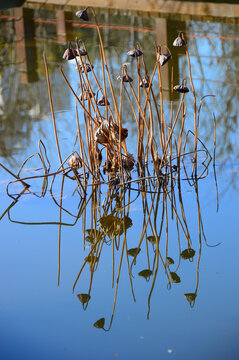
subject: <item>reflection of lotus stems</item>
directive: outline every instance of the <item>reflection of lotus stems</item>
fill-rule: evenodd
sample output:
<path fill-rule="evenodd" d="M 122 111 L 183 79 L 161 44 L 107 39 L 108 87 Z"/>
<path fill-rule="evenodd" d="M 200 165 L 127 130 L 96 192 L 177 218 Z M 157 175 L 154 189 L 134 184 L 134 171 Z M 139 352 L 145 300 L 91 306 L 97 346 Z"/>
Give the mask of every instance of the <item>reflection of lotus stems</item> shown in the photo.
<path fill-rule="evenodd" d="M 49 75 L 47 63 L 46 55 L 44 52 L 43 57 L 45 67 L 47 82 L 48 90 L 50 105 L 52 116 L 54 131 L 56 144 L 57 146 L 58 156 L 61 164 L 62 162 L 62 161 L 59 144 L 57 132 L 56 125 L 52 100 L 51 91 Z"/>
<path fill-rule="evenodd" d="M 27 188 L 29 188 L 29 185 L 24 182 L 23 180 L 18 178 L 19 177 L 14 174 L 2 164 L 0 162 L 0 166 L 11 175 L 16 179 L 20 181 L 24 187 L 25 186 Z M 15 200 L 15 198 L 9 194 L 8 195 Z M 8 191 L 7 192 L 8 194 Z"/>
<path fill-rule="evenodd" d="M 165 147 L 166 131 L 166 126 L 164 117 L 163 106 L 163 94 L 162 83 L 161 72 L 158 60 L 157 62 L 158 76 L 159 83 L 160 95 L 160 101 L 161 119 L 161 124 L 162 124 L 161 128 L 163 140 L 163 148 Z M 157 55 L 157 47 L 156 49 L 156 57 Z"/>
<path fill-rule="evenodd" d="M 16 198 L 8 207 L 3 213 L 0 217 L 0 221 L 2 220 L 6 213 L 8 213 L 9 215 L 10 210 L 17 202 L 20 198 L 25 192 L 27 189 L 27 187 L 25 187 Z"/>
<path fill-rule="evenodd" d="M 215 165 L 216 153 L 216 122 L 215 115 L 213 112 L 214 128 L 214 143 L 213 158 L 213 162 L 214 176 L 216 188 L 217 204 L 217 213 L 219 209 L 219 202 L 218 187 L 217 182 L 216 169 Z"/>
<path fill-rule="evenodd" d="M 185 46 L 187 58 L 188 64 L 189 73 L 190 81 L 192 89 L 193 94 L 194 106 L 194 117 L 195 143 L 195 155 L 194 159 L 195 159 L 193 166 L 195 170 L 195 178 L 197 175 L 197 143 L 198 135 L 197 118 L 197 114 L 196 99 L 196 95 L 192 77 L 191 68 L 190 58 L 187 46 L 186 41 L 185 42 Z M 185 40 L 183 34 L 182 33 L 183 40 Z"/>
<path fill-rule="evenodd" d="M 60 199 L 59 216 L 59 220 L 58 237 L 58 287 L 60 283 L 60 276 L 61 258 L 61 230 L 62 212 L 62 208 L 63 194 L 64 182 L 65 178 L 63 175 L 62 179 L 61 188 Z"/>

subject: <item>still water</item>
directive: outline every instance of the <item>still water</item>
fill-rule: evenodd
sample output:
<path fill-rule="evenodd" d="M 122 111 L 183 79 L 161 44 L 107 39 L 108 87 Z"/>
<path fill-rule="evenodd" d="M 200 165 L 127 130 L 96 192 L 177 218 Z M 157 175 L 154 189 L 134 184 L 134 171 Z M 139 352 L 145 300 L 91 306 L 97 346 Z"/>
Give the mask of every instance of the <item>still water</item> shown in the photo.
<path fill-rule="evenodd" d="M 175 190 L 175 203 L 171 198 L 171 193 L 149 194 L 144 198 L 135 191 L 113 191 L 114 199 L 108 204 L 106 186 L 94 197 L 88 192 L 89 201 L 82 213 L 82 202 L 69 179 L 64 185 L 63 207 L 67 210 L 61 212 L 48 191 L 42 199 L 26 193 L 16 202 L 5 194 L 6 185 L 14 179 L 2 167 L 0 171 L 1 209 L 0 266 L 0 358 L 4 360 L 21 359 L 115 359 L 184 359 L 238 359 L 239 326 L 237 266 L 239 253 L 238 232 L 239 151 L 238 138 L 238 72 L 239 64 L 238 51 L 239 39 L 237 21 L 224 22 L 217 19 L 204 20 L 152 16 L 122 11 L 97 10 L 98 23 L 103 25 L 101 30 L 110 72 L 114 81 L 117 97 L 121 93 L 117 80 L 122 63 L 127 61 L 130 75 L 137 76 L 135 65 L 125 54 L 139 42 L 143 50 L 148 71 L 152 73 L 155 62 L 155 43 L 169 46 L 174 59 L 174 85 L 185 79 L 190 84 L 185 51 L 171 48 L 178 31 L 184 31 L 187 41 L 198 104 L 203 95 L 216 95 L 206 98 L 201 110 L 199 136 L 213 157 L 214 147 L 214 116 L 216 123 L 216 158 L 215 165 L 219 198 L 218 203 L 214 169 L 211 162 L 205 175 L 196 185 L 182 180 L 181 191 Z M 53 173 L 59 165 L 55 141 L 42 54 L 46 54 L 49 70 L 55 115 L 62 157 L 66 158 L 73 151 L 76 134 L 75 100 L 59 71 L 59 64 L 75 90 L 79 84 L 74 61 L 66 62 L 61 58 L 68 42 L 77 38 L 84 39 L 97 76 L 102 79 L 97 32 L 95 26 L 87 26 L 74 16 L 76 8 L 66 10 L 66 33 L 56 30 L 57 9 L 41 8 L 24 9 L 22 14 L 13 9 L 1 11 L 0 32 L 0 162 L 15 174 L 25 159 L 38 151 L 38 139 L 44 142 Z M 137 150 L 137 129 L 130 105 L 124 98 L 125 124 L 129 133 L 127 143 L 129 151 L 135 154 Z M 167 69 L 162 70 L 165 118 L 170 118 L 170 90 L 171 72 Z M 41 172 L 39 159 L 36 155 L 23 167 L 22 176 L 29 176 Z M 186 130 L 193 129 L 193 97 L 190 93 L 185 102 L 187 107 Z M 179 255 L 189 246 L 184 231 L 190 234 L 191 248 L 196 251 L 191 261 Z M 60 203 L 61 179 L 60 175 L 54 185 L 54 198 Z M 15 198 L 22 189 L 20 183 L 9 185 L 9 191 Z M 99 246 L 95 247 L 93 233 L 87 229 L 101 229 Z M 155 229 L 161 234 L 158 252 L 152 240 Z M 92 248 L 97 248 L 97 259 L 85 262 Z M 140 247 L 141 251 L 134 260 L 127 250 Z M 148 268 L 154 271 L 147 279 L 137 274 Z M 105 318 L 104 330 L 92 325 L 101 318 Z M 42 181 L 31 184 L 37 194 L 41 193 Z M 90 294 L 90 299 L 83 304 L 81 294 Z M 108 215 L 114 217 L 114 226 L 105 221 Z M 173 265 L 165 264 L 167 256 L 175 260 Z M 180 99 L 178 95 L 173 104 L 175 112 Z M 172 281 L 172 273 L 178 275 L 178 281 Z M 193 165 L 188 157 L 185 168 Z M 167 212 L 167 223 L 160 220 Z M 159 103 L 159 92 L 155 94 Z"/>

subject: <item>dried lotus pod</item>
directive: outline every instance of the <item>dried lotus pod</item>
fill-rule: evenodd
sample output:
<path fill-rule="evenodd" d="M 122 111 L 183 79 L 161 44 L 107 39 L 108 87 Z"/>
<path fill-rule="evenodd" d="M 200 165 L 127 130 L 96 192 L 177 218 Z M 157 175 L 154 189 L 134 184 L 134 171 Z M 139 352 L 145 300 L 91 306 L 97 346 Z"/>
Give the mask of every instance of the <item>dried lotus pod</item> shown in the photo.
<path fill-rule="evenodd" d="M 136 48 L 133 49 L 127 52 L 127 54 L 128 56 L 137 57 L 141 56 L 143 53 L 140 49 Z"/>
<path fill-rule="evenodd" d="M 123 77 L 121 78 L 123 82 L 132 82 L 133 80 L 128 74 L 127 75 L 123 75 Z"/>
<path fill-rule="evenodd" d="M 107 160 L 103 166 L 103 173 L 106 174 L 106 172 L 110 172 L 112 167 L 112 162 L 109 160 Z"/>
<path fill-rule="evenodd" d="M 177 47 L 181 47 L 186 45 L 186 44 L 183 38 L 182 37 L 182 33 L 181 31 L 178 35 L 178 37 L 174 40 L 173 45 L 173 46 Z"/>
<path fill-rule="evenodd" d="M 143 78 L 140 82 L 140 87 L 143 87 L 148 88 L 149 87 L 149 83 L 147 79 L 145 78 Z"/>
<path fill-rule="evenodd" d="M 82 49 L 79 47 L 80 48 L 75 50 L 77 56 L 86 56 L 87 55 L 87 51 L 84 49 Z"/>
<path fill-rule="evenodd" d="M 85 9 L 77 11 L 75 14 L 75 15 L 81 19 L 86 20 L 84 21 L 89 21 L 89 17 L 87 12 L 87 8 L 85 8 Z"/>
<path fill-rule="evenodd" d="M 131 171 L 133 168 L 135 164 L 135 160 L 134 159 L 133 154 L 131 154 L 127 152 L 127 155 L 123 154 L 122 157 L 122 167 L 127 170 Z"/>
<path fill-rule="evenodd" d="M 83 90 L 83 93 L 80 94 L 79 99 L 80 101 L 84 100 L 85 101 L 89 99 L 90 98 L 92 98 L 92 93 L 88 90 Z M 95 96 L 95 94 L 93 91 L 93 96 Z"/>
<path fill-rule="evenodd" d="M 97 101 L 97 105 L 102 106 L 106 106 L 106 100 L 104 95 Z M 111 105 L 110 104 L 108 100 L 107 98 L 107 105 Z"/>
<path fill-rule="evenodd" d="M 128 129 L 126 128 L 121 128 L 121 141 L 124 141 L 128 136 Z M 117 140 L 119 140 L 119 136 L 120 135 L 116 136 Z"/>
<path fill-rule="evenodd" d="M 171 54 L 158 54 L 158 60 L 161 66 L 165 65 L 170 58 L 171 56 Z"/>
<path fill-rule="evenodd" d="M 109 182 L 110 185 L 112 186 L 116 186 L 116 185 L 120 184 L 121 180 L 119 176 L 118 176 L 111 178 Z"/>
<path fill-rule="evenodd" d="M 108 137 L 109 133 L 107 133 L 109 132 L 105 133 L 101 126 L 96 130 L 96 131 L 94 135 L 94 139 L 97 143 L 102 144 L 108 144 L 109 142 L 109 135 Z"/>
<path fill-rule="evenodd" d="M 83 64 L 80 64 L 79 67 L 80 70 L 83 74 L 86 70 L 86 72 L 91 72 L 94 67 L 92 64 L 91 66 L 87 63 Z"/>
<path fill-rule="evenodd" d="M 70 49 L 70 45 L 65 51 L 62 58 L 68 61 L 69 60 L 73 60 L 75 57 L 74 53 L 72 49 L 71 47 Z"/>
<path fill-rule="evenodd" d="M 183 80 L 181 85 L 178 85 L 174 86 L 174 88 L 173 89 L 181 93 L 188 93 L 189 91 L 188 87 L 185 86 L 187 85 L 183 85 L 187 83 L 185 82 L 187 81 Z"/>
<path fill-rule="evenodd" d="M 73 168 L 74 169 L 78 169 L 82 167 L 82 163 L 79 157 L 77 157 L 74 155 L 69 159 L 68 163 L 69 167 Z"/>
<path fill-rule="evenodd" d="M 96 146 L 94 156 L 95 164 L 98 166 L 100 166 L 102 162 L 102 153 L 100 149 L 98 147 L 96 143 Z"/>
<path fill-rule="evenodd" d="M 101 144 L 104 144 L 109 143 L 109 136 L 114 142 L 115 140 L 119 141 L 119 129 L 118 125 L 112 122 L 111 118 L 110 117 L 109 121 L 105 119 L 106 120 L 103 120 L 100 126 L 96 131 L 94 137 L 95 141 Z M 125 139 L 128 135 L 128 131 L 126 128 L 122 128 L 121 131 L 121 141 L 125 140 Z"/>

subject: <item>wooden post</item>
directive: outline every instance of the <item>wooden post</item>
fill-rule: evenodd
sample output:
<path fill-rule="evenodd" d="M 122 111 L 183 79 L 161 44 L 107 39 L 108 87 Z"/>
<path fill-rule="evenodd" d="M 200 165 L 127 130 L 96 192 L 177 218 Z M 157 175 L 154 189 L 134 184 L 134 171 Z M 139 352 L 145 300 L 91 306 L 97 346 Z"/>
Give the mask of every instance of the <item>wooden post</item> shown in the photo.
<path fill-rule="evenodd" d="M 60 9 L 61 10 L 57 9 L 59 10 L 56 10 L 56 22 L 57 38 L 57 42 L 60 44 L 66 44 L 67 40 L 67 35 L 66 22 L 65 11 Z"/>
<path fill-rule="evenodd" d="M 26 8 L 14 8 L 14 15 L 15 19 L 14 22 L 15 26 L 16 42 L 17 60 L 18 64 L 19 78 L 19 82 L 24 83 L 33 82 L 38 80 L 38 75 L 36 71 L 37 67 L 36 56 L 36 46 L 34 38 L 35 32 L 33 17 L 33 10 Z"/>

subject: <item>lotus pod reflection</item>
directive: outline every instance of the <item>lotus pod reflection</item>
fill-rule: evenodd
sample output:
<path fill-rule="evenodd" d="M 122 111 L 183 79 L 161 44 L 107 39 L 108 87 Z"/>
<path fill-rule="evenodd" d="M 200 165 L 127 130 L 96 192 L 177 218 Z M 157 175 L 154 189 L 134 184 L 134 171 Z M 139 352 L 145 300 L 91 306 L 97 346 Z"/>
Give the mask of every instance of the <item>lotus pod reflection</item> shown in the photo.
<path fill-rule="evenodd" d="M 140 271 L 138 274 L 139 276 L 145 278 L 147 282 L 148 280 L 149 282 L 150 276 L 151 276 L 153 272 L 149 269 L 147 269 Z"/>
<path fill-rule="evenodd" d="M 90 237 L 89 235 L 85 237 L 85 240 L 90 243 L 93 244 L 97 241 L 96 240 L 95 237 L 91 236 Z"/>
<path fill-rule="evenodd" d="M 186 45 L 186 44 L 183 38 L 182 37 L 182 32 L 180 32 L 177 38 L 174 40 L 173 45 L 173 46 L 177 47 L 181 47 Z"/>
<path fill-rule="evenodd" d="M 102 234 L 100 230 L 90 229 L 89 229 L 85 230 L 85 231 L 87 235 L 84 239 L 92 244 L 96 243 L 96 242 L 102 238 Z"/>
<path fill-rule="evenodd" d="M 89 21 L 89 17 L 87 12 L 87 8 L 85 8 L 85 9 L 77 11 L 75 15 L 81 19 L 86 20 L 84 21 Z"/>
<path fill-rule="evenodd" d="M 193 307 L 196 299 L 196 293 L 188 293 L 184 294 L 185 299 L 189 302 L 190 306 Z"/>
<path fill-rule="evenodd" d="M 100 230 L 96 229 L 86 229 L 85 232 L 90 236 L 94 236 L 98 238 L 100 238 L 102 236 L 102 232 Z"/>
<path fill-rule="evenodd" d="M 155 244 L 156 242 L 156 236 L 150 235 L 152 236 L 148 236 L 147 239 L 150 243 Z"/>
<path fill-rule="evenodd" d="M 103 329 L 105 324 L 105 318 L 100 318 L 100 319 L 96 321 L 93 325 L 95 328 Z"/>
<path fill-rule="evenodd" d="M 180 255 L 184 260 L 191 259 L 193 258 L 195 254 L 195 250 L 191 249 L 192 248 L 188 248 L 184 250 L 183 250 Z"/>
<path fill-rule="evenodd" d="M 112 214 L 109 215 L 101 217 L 99 221 L 103 231 L 112 239 L 123 234 L 124 233 L 124 229 L 126 230 L 132 226 L 132 220 L 127 216 L 126 216 L 122 218 L 115 216 Z"/>
<path fill-rule="evenodd" d="M 180 283 L 181 281 L 180 277 L 174 272 L 170 272 L 169 278 L 170 280 L 170 282 L 176 283 Z"/>
<path fill-rule="evenodd" d="M 84 260 L 88 263 L 91 264 L 95 263 L 99 261 L 99 257 L 89 254 L 87 257 L 86 256 Z"/>
<path fill-rule="evenodd" d="M 141 250 L 140 248 L 132 248 L 128 250 L 127 253 L 129 255 L 135 257 L 138 255 Z"/>
<path fill-rule="evenodd" d="M 88 303 L 91 297 L 89 294 L 87 294 L 81 293 L 83 294 L 78 294 L 77 297 L 82 304 L 83 306 Z"/>
<path fill-rule="evenodd" d="M 174 264 L 174 261 L 171 257 L 167 257 L 165 262 L 165 266 L 169 266 Z"/>

